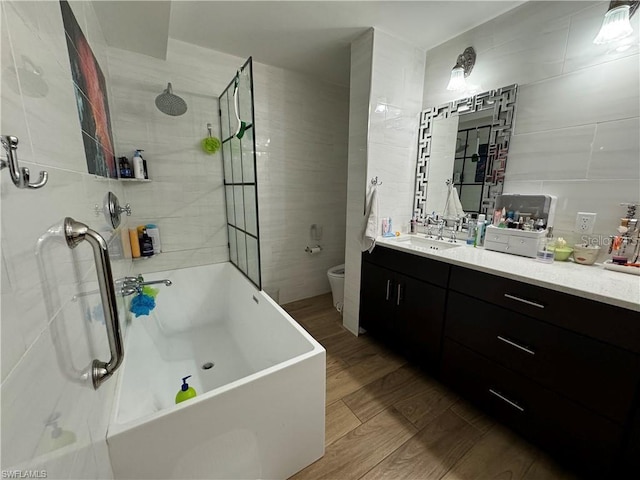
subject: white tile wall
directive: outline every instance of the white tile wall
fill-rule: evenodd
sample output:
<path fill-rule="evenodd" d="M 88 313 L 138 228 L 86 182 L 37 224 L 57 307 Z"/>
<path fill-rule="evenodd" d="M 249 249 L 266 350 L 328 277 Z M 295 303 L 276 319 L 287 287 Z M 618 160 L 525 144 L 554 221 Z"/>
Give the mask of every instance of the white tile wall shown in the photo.
<path fill-rule="evenodd" d="M 343 325 L 354 334 L 358 336 L 359 322 L 361 252 L 364 215 L 364 201 L 366 190 L 367 164 L 367 142 L 368 132 L 374 33 L 372 28 L 351 44 L 350 96 L 349 109 L 349 137 L 346 224 L 345 261 L 345 282 L 343 320 Z"/>
<path fill-rule="evenodd" d="M 557 195 L 559 199 L 555 232 L 572 238 L 576 212 L 591 211 L 598 213 L 594 234 L 607 236 L 613 232 L 625 210 L 618 203 L 640 201 L 640 128 L 639 123 L 640 101 L 639 44 L 640 16 L 636 14 L 632 20 L 634 35 L 613 46 L 596 46 L 592 42 L 600 27 L 609 2 L 528 2 L 523 5 L 491 21 L 477 27 L 427 52 L 423 107 L 442 104 L 460 96 L 445 89 L 455 56 L 471 45 L 478 51 L 477 63 L 468 81 L 486 90 L 514 83 L 520 84 L 515 124 L 506 171 L 505 193 L 545 193 Z M 622 44 L 629 46 L 622 52 L 616 50 Z"/>
<path fill-rule="evenodd" d="M 394 230 L 406 232 L 412 215 L 418 124 L 421 105 L 425 52 L 377 29 L 369 32 L 352 44 L 352 66 L 350 118 L 349 186 L 347 224 L 347 266 L 344 325 L 352 332 L 357 332 L 359 305 L 358 297 L 360 288 L 360 241 L 364 219 L 362 209 L 365 189 L 370 179 L 377 176 L 382 183 L 378 188 L 379 217 L 392 217 Z M 371 78 L 366 78 L 367 62 L 370 57 Z M 368 129 L 361 128 L 368 122 Z M 366 151 L 362 146 L 366 141 Z M 366 112 L 363 105 L 368 105 Z"/>
<path fill-rule="evenodd" d="M 0 389 L 2 407 L 2 469 L 45 469 L 49 478 L 112 478 L 106 450 L 97 448 L 105 438 L 115 382 L 111 380 L 98 391 L 80 381 L 77 374 L 89 366 L 93 358 L 108 356 L 105 327 L 86 313 L 99 307 L 97 298 L 87 297 L 81 302 L 71 302 L 72 295 L 84 289 L 96 288 L 90 246 L 84 243 L 72 252 L 65 244 L 49 243 L 42 249 L 39 262 L 35 255 L 37 239 L 52 225 L 69 215 L 110 237 L 114 234 L 106 225 L 104 218 L 95 216 L 94 209 L 109 189 L 124 199 L 123 187 L 115 181 L 88 175 L 59 2 L 7 2 L 2 2 L 2 74 L 0 131 L 20 137 L 18 155 L 22 166 L 29 167 L 34 177 L 45 168 L 49 173 L 49 183 L 41 190 L 17 190 L 4 170 L 0 176 L 2 257 L 2 295 L 0 329 L 2 341 L 2 383 Z M 104 52 L 104 39 L 90 3 L 73 2 L 72 8 L 109 82 L 109 68 Z M 119 235 L 117 231 L 110 245 L 114 274 L 119 277 L 129 272 L 130 262 L 117 254 Z M 53 413 L 59 415 L 58 426 L 70 433 L 67 445 L 53 442 L 47 420 Z M 43 88 L 35 88 L 23 67 L 26 60 L 42 70 Z"/>
<path fill-rule="evenodd" d="M 280 304 L 328 292 L 330 288 L 326 272 L 330 267 L 344 263 L 347 181 L 348 95 L 346 88 L 318 81 L 307 76 L 254 62 L 254 89 L 261 254 L 263 288 L 268 292 L 278 292 Z M 322 229 L 322 240 L 316 241 L 309 236 L 312 223 Z M 305 246 L 322 246 L 321 253 L 311 255 L 305 252 Z"/>

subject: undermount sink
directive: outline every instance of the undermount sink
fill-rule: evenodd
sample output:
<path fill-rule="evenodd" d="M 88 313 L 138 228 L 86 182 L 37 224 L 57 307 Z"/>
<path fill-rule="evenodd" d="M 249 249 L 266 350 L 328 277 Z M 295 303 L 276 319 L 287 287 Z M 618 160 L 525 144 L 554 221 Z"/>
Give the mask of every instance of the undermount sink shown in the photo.
<path fill-rule="evenodd" d="M 435 250 L 433 251 L 444 250 L 459 247 L 463 245 L 460 241 L 452 242 L 445 240 L 438 240 L 415 235 L 402 235 L 402 236 L 386 239 L 384 240 L 418 250 Z"/>

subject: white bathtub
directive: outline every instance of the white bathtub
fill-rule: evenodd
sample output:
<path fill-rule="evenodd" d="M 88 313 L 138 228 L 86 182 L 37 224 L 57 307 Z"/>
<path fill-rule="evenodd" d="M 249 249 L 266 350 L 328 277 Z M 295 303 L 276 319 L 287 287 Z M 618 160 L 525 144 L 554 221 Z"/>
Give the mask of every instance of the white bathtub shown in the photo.
<path fill-rule="evenodd" d="M 113 471 L 116 479 L 169 478 L 272 479 L 288 477 L 321 457 L 324 451 L 325 379 L 325 350 L 266 295 L 259 291 L 230 264 L 218 264 L 147 275 L 144 280 L 168 278 L 174 282 L 171 287 L 160 286 L 156 309 L 148 316 L 134 318 L 127 332 L 124 363 L 118 379 L 115 404 L 107 438 Z M 197 397 L 177 405 L 174 401 L 183 377 L 192 375 L 188 382 L 197 390 Z M 208 370 L 201 369 L 205 362 L 214 362 L 214 367 Z"/>

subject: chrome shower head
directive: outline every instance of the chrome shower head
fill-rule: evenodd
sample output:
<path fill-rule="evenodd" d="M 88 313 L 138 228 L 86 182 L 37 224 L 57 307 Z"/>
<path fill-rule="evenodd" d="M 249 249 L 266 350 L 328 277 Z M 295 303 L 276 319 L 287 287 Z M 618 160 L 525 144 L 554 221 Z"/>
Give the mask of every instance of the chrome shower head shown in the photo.
<path fill-rule="evenodd" d="M 169 81 L 167 88 L 161 94 L 156 97 L 155 102 L 156 107 L 162 112 L 171 116 L 179 116 L 184 114 L 187 110 L 187 104 L 183 99 L 172 92 L 172 86 Z"/>

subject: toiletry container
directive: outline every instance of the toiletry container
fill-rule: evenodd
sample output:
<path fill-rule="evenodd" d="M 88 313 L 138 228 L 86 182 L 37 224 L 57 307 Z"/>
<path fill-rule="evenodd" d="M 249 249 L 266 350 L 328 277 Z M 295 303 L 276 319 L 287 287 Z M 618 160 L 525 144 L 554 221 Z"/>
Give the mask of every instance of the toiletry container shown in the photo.
<path fill-rule="evenodd" d="M 346 265 L 343 264 L 330 268 L 327 273 L 332 292 L 333 304 L 338 311 L 342 314 L 344 297 L 344 288 L 345 266 Z"/>
<path fill-rule="evenodd" d="M 154 250 L 153 243 L 151 238 L 148 234 L 146 228 L 142 230 L 142 234 L 140 238 L 140 250 L 141 256 L 145 257 L 149 257 L 154 255 Z"/>
<path fill-rule="evenodd" d="M 135 179 L 145 179 L 144 169 L 144 165 L 143 160 L 141 156 L 141 150 L 136 150 L 132 160 L 133 164 L 133 171 Z"/>
<path fill-rule="evenodd" d="M 175 398 L 175 403 L 177 404 L 194 397 L 197 395 L 195 389 L 189 386 L 186 380 L 192 376 L 190 375 L 182 378 L 183 383 Z"/>
<path fill-rule="evenodd" d="M 478 217 L 476 232 L 475 246 L 481 246 L 484 244 L 485 230 L 485 224 L 486 218 L 485 214 L 479 214 Z"/>
<path fill-rule="evenodd" d="M 139 238 L 138 234 L 137 229 L 129 229 L 130 241 L 130 245 L 133 258 L 139 258 L 141 255 Z"/>
<path fill-rule="evenodd" d="M 152 239 L 153 247 L 153 254 L 157 254 L 161 252 L 161 246 L 159 230 L 156 224 L 146 224 L 146 228 L 148 236 Z"/>

